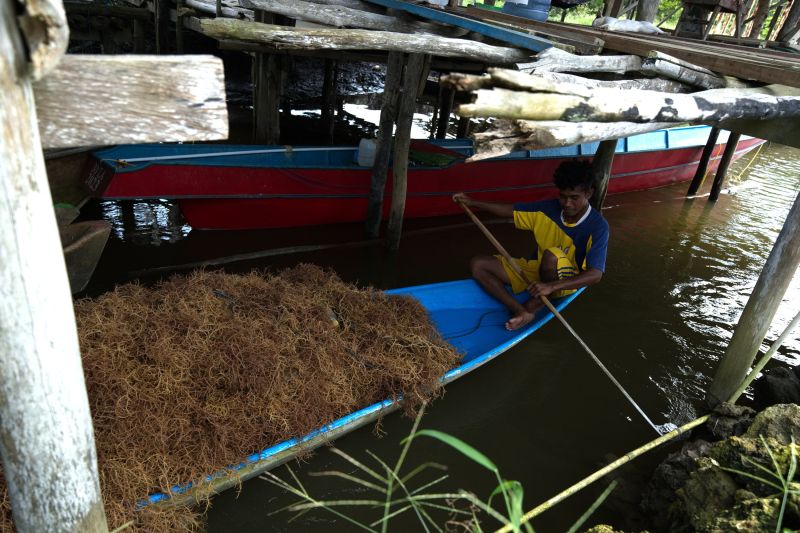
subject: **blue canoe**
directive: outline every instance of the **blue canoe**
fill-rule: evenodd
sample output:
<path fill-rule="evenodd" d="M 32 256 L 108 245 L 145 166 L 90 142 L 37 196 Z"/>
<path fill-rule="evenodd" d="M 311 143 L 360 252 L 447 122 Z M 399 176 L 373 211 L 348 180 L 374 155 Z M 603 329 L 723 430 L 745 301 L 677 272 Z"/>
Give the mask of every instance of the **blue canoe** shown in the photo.
<path fill-rule="evenodd" d="M 413 296 L 423 305 L 442 336 L 463 355 L 460 365 L 447 372 L 441 379 L 443 386 L 479 367 L 516 345 L 554 317 L 547 309 L 540 310 L 531 324 L 521 330 L 507 331 L 504 326 L 509 314 L 504 306 L 486 293 L 472 280 L 455 281 L 388 290 L 387 294 Z M 289 461 L 399 408 L 403 399 L 386 399 L 349 414 L 302 437 L 293 438 L 274 445 L 248 457 L 240 464 L 234 466 L 235 474 L 228 471 L 207 477 L 212 493 L 218 493 Z M 196 501 L 192 484 L 174 485 L 172 496 L 162 493 L 152 494 L 143 505 L 170 500 L 170 504 L 180 505 L 191 504 Z M 566 297 L 553 300 L 553 305 L 561 312 L 583 289 Z M 207 496 L 209 487 L 204 485 L 201 492 Z"/>

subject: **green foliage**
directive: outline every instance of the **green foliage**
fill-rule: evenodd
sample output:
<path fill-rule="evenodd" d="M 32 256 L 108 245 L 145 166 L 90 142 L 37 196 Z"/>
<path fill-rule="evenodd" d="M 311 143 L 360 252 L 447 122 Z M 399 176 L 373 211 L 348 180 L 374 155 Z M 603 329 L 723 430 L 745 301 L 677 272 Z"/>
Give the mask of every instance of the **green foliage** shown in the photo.
<path fill-rule="evenodd" d="M 378 466 L 371 468 L 337 448 L 331 450 L 356 468 L 357 474 L 334 471 L 318 472 L 311 475 L 341 478 L 376 496 L 376 497 L 350 500 L 319 500 L 311 495 L 288 465 L 287 470 L 294 483 L 287 482 L 271 472 L 264 473 L 261 478 L 298 497 L 298 501 L 271 514 L 289 510 L 296 513 L 291 521 L 313 509 L 323 509 L 356 527 L 365 531 L 386 533 L 391 520 L 412 510 L 425 532 L 444 532 L 432 513 L 442 511 L 461 520 L 459 524 L 469 531 L 482 531 L 481 520 L 491 519 L 517 533 L 535 533 L 528 521 L 532 516 L 526 517 L 523 506 L 524 492 L 522 484 L 517 481 L 503 479 L 495 463 L 472 446 L 453 436 L 436 430 L 417 430 L 424 410 L 421 409 L 409 435 L 401 441 L 402 447 L 399 457 L 393 468 L 372 452 L 366 452 Z M 430 492 L 433 488 L 448 478 L 446 474 L 416 486 L 417 476 L 423 472 L 447 470 L 445 466 L 430 462 L 416 466 L 405 474 L 401 474 L 409 448 L 417 437 L 433 438 L 447 445 L 494 474 L 498 483 L 485 501 L 470 491 L 462 490 L 444 493 Z M 345 507 L 381 510 L 381 517 L 369 523 L 364 523 L 340 510 Z M 569 531 L 576 532 L 609 494 L 616 484 L 612 483 L 590 509 L 579 518 Z M 503 504 L 501 511 L 492 503 L 501 496 Z"/>
<path fill-rule="evenodd" d="M 758 481 L 769 487 L 776 489 L 777 493 L 771 496 L 782 496 L 781 503 L 777 519 L 775 533 L 783 532 L 783 522 L 787 501 L 791 495 L 800 496 L 800 483 L 794 481 L 797 470 L 797 455 L 796 446 L 792 437 L 789 448 L 790 452 L 785 474 L 773 451 L 769 446 L 762 435 L 760 440 L 771 460 L 773 469 L 767 468 L 746 456 L 742 456 L 742 462 L 755 468 L 764 473 L 766 477 L 737 469 L 721 467 L 723 470 Z"/>

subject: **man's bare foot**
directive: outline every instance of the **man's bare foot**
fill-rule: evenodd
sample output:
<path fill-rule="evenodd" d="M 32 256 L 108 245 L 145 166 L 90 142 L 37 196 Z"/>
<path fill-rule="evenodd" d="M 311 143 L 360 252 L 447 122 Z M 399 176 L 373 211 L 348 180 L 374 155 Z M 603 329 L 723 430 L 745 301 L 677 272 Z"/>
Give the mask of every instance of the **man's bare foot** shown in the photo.
<path fill-rule="evenodd" d="M 527 311 L 524 311 L 514 316 L 506 322 L 505 326 L 507 330 L 512 331 L 517 330 L 525 326 L 531 322 L 534 318 L 534 314 Z"/>

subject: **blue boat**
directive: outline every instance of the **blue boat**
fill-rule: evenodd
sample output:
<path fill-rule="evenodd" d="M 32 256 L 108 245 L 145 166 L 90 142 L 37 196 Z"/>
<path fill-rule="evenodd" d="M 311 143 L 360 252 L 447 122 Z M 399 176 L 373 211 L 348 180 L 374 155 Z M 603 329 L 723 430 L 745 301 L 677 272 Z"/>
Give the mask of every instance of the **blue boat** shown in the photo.
<path fill-rule="evenodd" d="M 388 290 L 387 294 L 413 296 L 424 306 L 434 324 L 443 337 L 463 355 L 460 365 L 447 372 L 441 379 L 442 385 L 446 385 L 490 361 L 519 343 L 549 321 L 554 316 L 548 309 L 540 309 L 530 324 L 520 330 L 509 331 L 504 328 L 509 315 L 507 309 L 499 302 L 490 296 L 473 280 L 455 281 Z M 402 398 L 386 400 L 372 404 L 332 422 L 304 436 L 290 439 L 267 448 L 246 458 L 241 464 L 233 466 L 234 474 L 230 470 L 207 477 L 208 485 L 203 485 L 201 494 L 218 493 L 276 467 L 398 409 L 402 402 Z M 171 495 L 160 493 L 150 495 L 141 505 L 168 501 L 174 505 L 190 505 L 196 502 L 195 488 L 190 484 L 173 486 Z M 580 289 L 571 295 L 551 301 L 560 312 L 584 290 Z M 519 295 L 517 300 L 524 301 L 527 295 Z"/>

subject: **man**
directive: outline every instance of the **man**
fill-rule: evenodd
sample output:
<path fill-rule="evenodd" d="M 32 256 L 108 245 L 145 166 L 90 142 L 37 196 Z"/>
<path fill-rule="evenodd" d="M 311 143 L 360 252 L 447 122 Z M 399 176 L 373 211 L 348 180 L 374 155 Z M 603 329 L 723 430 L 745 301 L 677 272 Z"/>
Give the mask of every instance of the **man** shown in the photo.
<path fill-rule="evenodd" d="M 591 164 L 584 161 L 566 161 L 555 170 L 554 181 L 559 191 L 559 198 L 537 202 L 510 204 L 474 200 L 464 193 L 456 193 L 452 199 L 467 206 L 485 210 L 500 217 L 513 217 L 516 228 L 532 232 L 538 250 L 528 259 L 514 259 L 532 283 L 526 283 L 502 255 L 472 257 L 470 266 L 473 277 L 486 291 L 508 307 L 512 315 L 505 325 L 507 330 L 517 330 L 531 322 L 537 309 L 543 305 L 541 296 L 561 297 L 579 288 L 599 282 L 604 274 L 609 233 L 608 224 L 599 211 L 591 208 L 589 201 L 594 192 Z M 524 304 L 519 303 L 505 288 L 509 284 L 515 294 L 526 290 L 532 298 Z"/>

